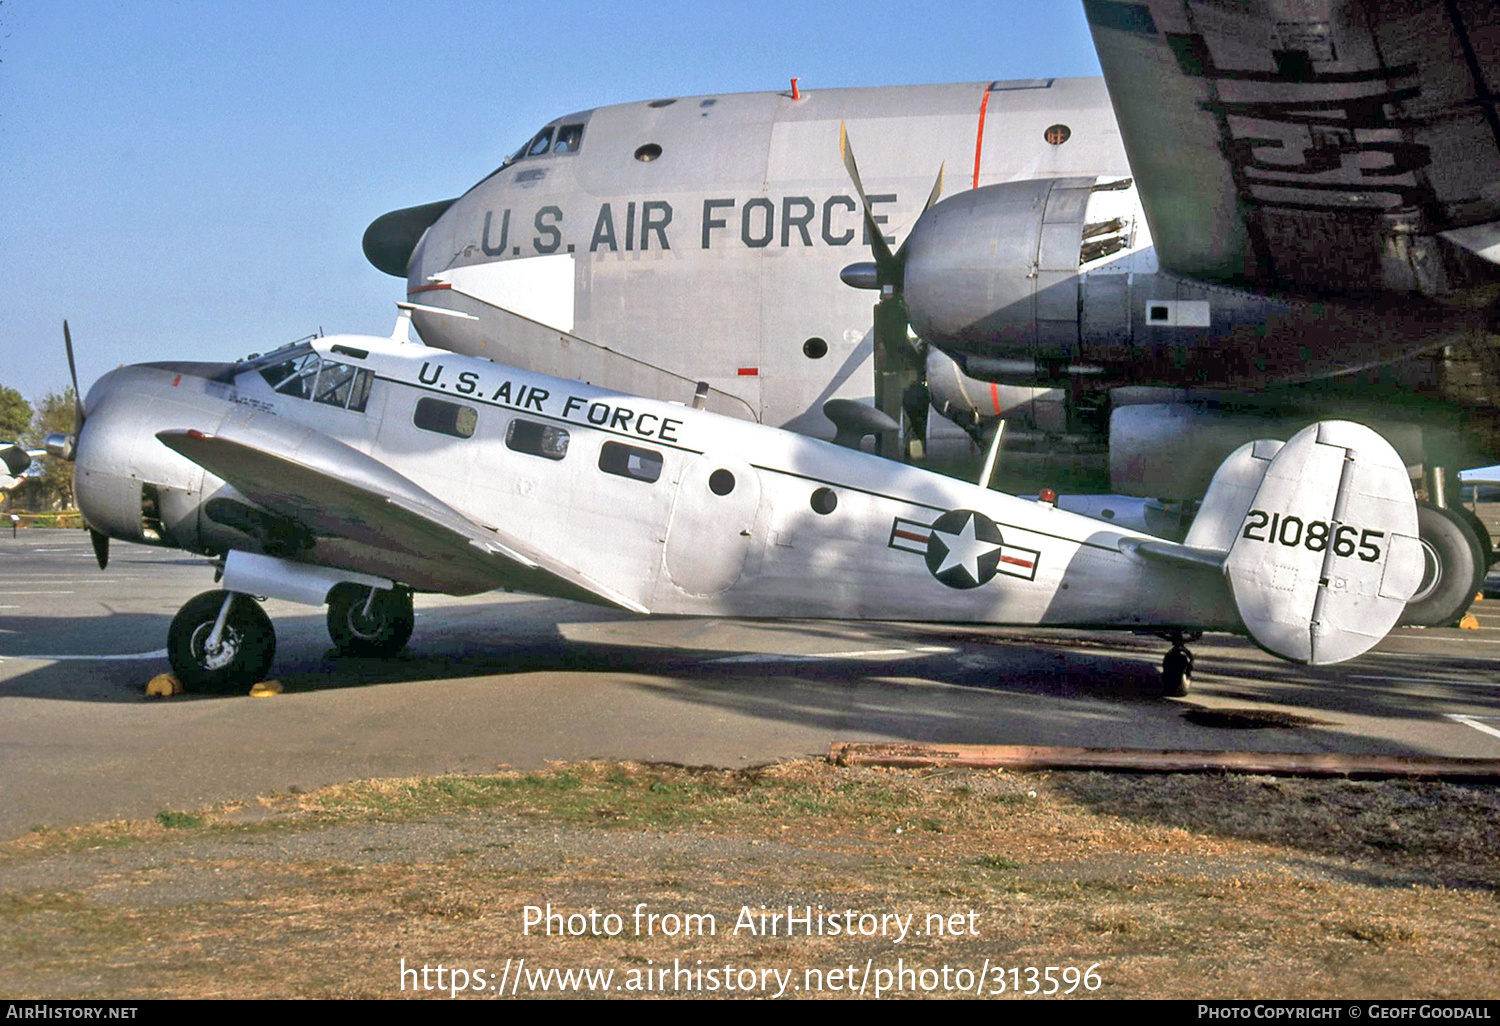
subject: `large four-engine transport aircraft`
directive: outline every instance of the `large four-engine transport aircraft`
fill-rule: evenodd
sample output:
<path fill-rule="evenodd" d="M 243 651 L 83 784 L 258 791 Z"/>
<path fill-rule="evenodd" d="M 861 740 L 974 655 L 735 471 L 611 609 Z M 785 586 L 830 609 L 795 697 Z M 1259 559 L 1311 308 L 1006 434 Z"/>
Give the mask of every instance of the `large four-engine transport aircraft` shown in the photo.
<path fill-rule="evenodd" d="M 364 248 L 376 267 L 405 278 L 413 302 L 472 314 L 474 321 L 417 312 L 415 324 L 428 344 L 664 399 L 707 381 L 707 408 L 821 437 L 877 435 L 887 456 L 934 455 L 945 438 L 933 407 L 981 444 L 1004 417 L 1006 466 L 1037 456 L 1054 468 L 1099 468 L 1099 488 L 1134 496 L 1197 500 L 1227 454 L 1254 438 L 1284 438 L 1330 415 L 1370 424 L 1391 440 L 1420 484 L 1424 578 L 1406 622 L 1451 623 L 1479 587 L 1490 559 L 1491 539 L 1456 503 L 1455 469 L 1500 457 L 1500 360 L 1493 343 L 1500 278 L 1500 16 L 1483 0 L 1261 2 L 1084 0 L 1105 77 L 866 89 L 791 88 L 771 93 L 661 98 L 567 114 L 544 126 L 498 168 L 458 198 L 392 212 L 371 223 Z"/>

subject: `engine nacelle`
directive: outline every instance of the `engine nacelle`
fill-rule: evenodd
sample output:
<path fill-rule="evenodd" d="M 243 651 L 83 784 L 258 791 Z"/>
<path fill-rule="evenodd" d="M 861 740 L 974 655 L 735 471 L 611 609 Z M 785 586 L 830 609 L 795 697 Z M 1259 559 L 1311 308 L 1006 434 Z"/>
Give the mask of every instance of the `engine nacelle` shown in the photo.
<path fill-rule="evenodd" d="M 1119 494 L 1167 499 L 1191 499 L 1203 496 L 1217 469 L 1227 456 L 1246 443 L 1260 439 L 1285 440 L 1321 418 L 1313 410 L 1303 415 L 1281 409 L 1264 416 L 1218 408 L 1206 403 L 1168 402 L 1117 406 L 1111 412 L 1109 424 L 1109 468 L 1112 491 Z M 1391 421 L 1371 423 L 1394 447 L 1408 466 L 1423 461 L 1424 430 L 1416 424 Z"/>
<path fill-rule="evenodd" d="M 1091 177 L 1016 181 L 964 191 L 936 204 L 919 219 L 906 243 L 904 292 L 913 328 L 924 339 L 959 351 L 1058 361 L 1079 360 L 1079 268 L 1149 245 L 1149 236 L 1133 184 L 1128 180 L 1107 181 Z"/>

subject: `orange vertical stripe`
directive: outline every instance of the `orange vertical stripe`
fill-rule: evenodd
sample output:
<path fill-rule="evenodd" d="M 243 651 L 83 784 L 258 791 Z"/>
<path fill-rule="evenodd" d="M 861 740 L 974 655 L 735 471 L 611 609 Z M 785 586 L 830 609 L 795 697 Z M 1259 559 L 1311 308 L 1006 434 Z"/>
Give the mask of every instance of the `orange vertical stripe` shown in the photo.
<path fill-rule="evenodd" d="M 979 184 L 983 139 L 988 101 L 993 83 L 989 84 L 984 91 L 979 112 L 976 136 L 976 145 L 973 176 L 973 187 L 978 188 Z"/>

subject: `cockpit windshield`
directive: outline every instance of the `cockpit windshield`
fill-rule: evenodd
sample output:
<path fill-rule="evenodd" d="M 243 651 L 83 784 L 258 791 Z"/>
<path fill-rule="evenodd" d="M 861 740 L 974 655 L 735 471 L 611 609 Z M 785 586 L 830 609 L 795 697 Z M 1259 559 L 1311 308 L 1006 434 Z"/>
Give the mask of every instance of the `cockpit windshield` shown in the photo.
<path fill-rule="evenodd" d="M 585 125 L 581 123 L 571 123 L 558 126 L 546 126 L 505 160 L 499 168 L 488 177 L 523 159 L 542 156 L 549 154 L 556 155 L 572 154 L 578 152 L 581 146 Z"/>
<path fill-rule="evenodd" d="M 282 348 L 261 357 L 246 360 L 236 366 L 235 373 L 257 372 L 272 389 L 279 394 L 361 413 L 366 408 L 373 379 L 372 371 L 323 358 L 304 343 Z"/>

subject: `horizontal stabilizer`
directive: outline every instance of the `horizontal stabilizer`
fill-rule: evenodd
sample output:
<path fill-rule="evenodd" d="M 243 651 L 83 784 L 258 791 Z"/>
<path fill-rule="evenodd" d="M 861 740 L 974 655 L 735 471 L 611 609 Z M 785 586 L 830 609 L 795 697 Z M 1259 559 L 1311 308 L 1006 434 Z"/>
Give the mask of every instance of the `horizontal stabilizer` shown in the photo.
<path fill-rule="evenodd" d="M 1294 661 L 1320 665 L 1348 660 L 1372 648 L 1393 628 L 1420 583 L 1424 561 L 1418 538 L 1416 505 L 1405 466 L 1393 447 L 1371 428 L 1349 422 L 1324 421 L 1300 431 L 1268 461 L 1231 542 L 1224 569 L 1240 616 L 1254 640 L 1272 653 Z M 1211 517 L 1199 538 L 1223 534 L 1230 513 L 1243 501 L 1243 490 L 1258 467 L 1243 461 L 1226 478 L 1219 513 L 1204 507 Z M 1225 466 L 1246 452 L 1241 448 Z"/>

